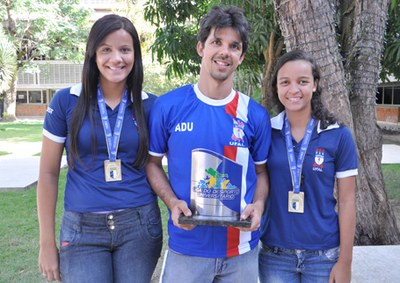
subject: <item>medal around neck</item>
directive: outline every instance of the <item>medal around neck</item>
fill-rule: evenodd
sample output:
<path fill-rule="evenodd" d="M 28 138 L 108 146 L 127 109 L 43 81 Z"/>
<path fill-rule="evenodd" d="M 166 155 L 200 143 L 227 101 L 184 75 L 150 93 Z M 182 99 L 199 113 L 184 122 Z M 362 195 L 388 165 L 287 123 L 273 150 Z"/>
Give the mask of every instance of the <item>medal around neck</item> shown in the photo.
<path fill-rule="evenodd" d="M 285 120 L 285 128 L 284 133 L 289 166 L 293 187 L 293 191 L 289 191 L 288 198 L 288 211 L 294 213 L 304 213 L 304 192 L 301 192 L 300 189 L 303 177 L 302 174 L 302 167 L 303 163 L 311 138 L 315 123 L 315 119 L 311 117 L 308 123 L 305 134 L 303 138 L 297 160 L 296 160 L 294 152 L 291 133 L 289 120 L 286 115 Z"/>
<path fill-rule="evenodd" d="M 104 170 L 106 183 L 107 182 L 121 181 L 122 179 L 121 160 L 117 159 L 117 153 L 118 149 L 119 141 L 121 134 L 124 117 L 127 101 L 127 93 L 126 88 L 123 94 L 120 104 L 117 119 L 114 127 L 114 131 L 112 134 L 107 111 L 105 101 L 100 85 L 98 87 L 98 104 L 106 142 L 109 158 L 109 160 L 104 160 Z"/>
<path fill-rule="evenodd" d="M 243 174 L 243 169 L 241 165 L 215 152 L 205 149 L 194 149 L 192 152 L 191 175 L 191 190 L 190 208 L 192 212 L 192 216 L 188 217 L 182 215 L 179 219 L 180 224 L 206 225 L 213 226 L 224 226 L 247 227 L 251 227 L 251 220 L 240 220 L 241 204 L 241 190 Z"/>
<path fill-rule="evenodd" d="M 290 191 L 289 190 L 288 199 L 288 211 L 294 213 L 304 213 L 304 192 L 294 193 L 296 192 Z"/>
<path fill-rule="evenodd" d="M 122 181 L 121 163 L 121 161 L 122 160 L 118 159 L 113 162 L 109 160 L 105 160 L 104 163 L 105 178 L 106 182 Z"/>

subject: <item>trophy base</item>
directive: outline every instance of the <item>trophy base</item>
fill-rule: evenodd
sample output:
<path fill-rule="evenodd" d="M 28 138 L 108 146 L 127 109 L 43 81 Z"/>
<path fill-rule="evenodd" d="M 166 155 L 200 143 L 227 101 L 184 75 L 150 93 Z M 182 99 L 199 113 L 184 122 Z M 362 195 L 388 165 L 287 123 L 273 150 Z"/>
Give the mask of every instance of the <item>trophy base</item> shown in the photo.
<path fill-rule="evenodd" d="M 241 220 L 235 217 L 225 217 L 207 216 L 201 215 L 187 216 L 181 215 L 178 220 L 179 224 L 205 225 L 210 226 L 227 226 L 225 227 L 231 226 L 245 228 L 249 228 L 251 225 L 251 221 L 246 219 L 247 220 Z"/>

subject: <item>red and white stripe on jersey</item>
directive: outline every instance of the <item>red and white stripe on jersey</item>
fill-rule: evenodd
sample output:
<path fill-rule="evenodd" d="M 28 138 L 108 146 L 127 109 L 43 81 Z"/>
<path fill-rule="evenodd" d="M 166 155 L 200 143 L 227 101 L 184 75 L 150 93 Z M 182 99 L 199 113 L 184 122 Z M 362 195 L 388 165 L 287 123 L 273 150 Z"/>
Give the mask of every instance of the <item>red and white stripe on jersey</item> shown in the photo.
<path fill-rule="evenodd" d="M 249 243 L 251 239 L 251 232 L 243 232 L 236 228 L 232 227 L 228 227 L 227 232 L 227 257 L 240 255 L 251 250 Z M 230 103 L 226 105 L 226 113 L 247 123 L 248 119 L 248 111 L 249 97 L 236 92 L 234 99 Z M 229 145 L 224 147 L 224 156 L 242 165 L 243 166 L 242 175 L 242 180 L 246 180 L 247 170 L 248 170 L 249 152 L 248 148 L 238 147 Z M 241 210 L 242 212 L 246 205 L 244 198 L 247 190 L 247 183 L 242 181 L 241 194 Z"/>

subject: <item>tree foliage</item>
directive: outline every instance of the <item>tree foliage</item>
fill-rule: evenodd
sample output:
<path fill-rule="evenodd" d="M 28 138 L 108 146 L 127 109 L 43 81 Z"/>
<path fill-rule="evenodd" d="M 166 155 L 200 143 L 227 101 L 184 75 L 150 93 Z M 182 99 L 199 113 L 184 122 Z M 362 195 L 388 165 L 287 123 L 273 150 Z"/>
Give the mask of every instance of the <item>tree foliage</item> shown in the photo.
<path fill-rule="evenodd" d="M 383 58 L 382 63 L 382 69 L 380 75 L 380 79 L 383 81 L 388 81 L 391 75 L 396 79 L 400 81 L 400 0 L 391 0 L 390 5 L 386 32 L 385 39 L 385 49 Z"/>
<path fill-rule="evenodd" d="M 80 7 L 78 0 L 70 0 L 66 1 L 60 0 L 55 1 L 41 0 L 32 1 L 26 0 L 1 0 L 0 18 L 2 19 L 4 32 L 12 39 L 17 51 L 17 56 L 19 67 L 27 63 L 31 63 L 35 60 L 51 59 L 58 60 L 79 60 L 83 58 L 84 43 L 87 35 L 88 30 L 89 18 L 91 11 Z"/>
<path fill-rule="evenodd" d="M 29 0 L 0 0 L 0 19 L 2 24 L 1 28 L 4 34 L 6 34 L 15 47 L 16 53 L 16 60 L 18 68 L 22 68 L 33 73 L 38 72 L 39 68 L 35 64 L 36 60 L 65 60 L 80 61 L 83 57 L 86 38 L 88 30 L 89 17 L 92 11 L 82 8 L 79 4 L 79 0 L 37 0 L 33 1 Z M 15 119 L 16 84 L 17 76 L 17 71 L 13 75 L 11 89 L 4 95 L 4 109 L 8 114 L 11 120 Z"/>
<path fill-rule="evenodd" d="M 200 18 L 205 14 L 211 1 L 173 1 L 151 0 L 145 4 L 145 10 L 144 17 L 152 24 L 156 26 L 155 37 L 155 41 L 151 48 L 153 54 L 159 63 L 163 63 L 167 65 L 166 72 L 168 79 L 175 75 L 181 77 L 188 73 L 191 74 L 197 74 L 199 70 L 199 66 L 200 60 L 196 52 L 195 46 L 197 32 Z"/>
<path fill-rule="evenodd" d="M 17 70 L 17 62 L 16 51 L 14 46 L 6 37 L 6 36 L 0 33 L 0 98 L 2 94 L 9 90 L 15 74 Z"/>

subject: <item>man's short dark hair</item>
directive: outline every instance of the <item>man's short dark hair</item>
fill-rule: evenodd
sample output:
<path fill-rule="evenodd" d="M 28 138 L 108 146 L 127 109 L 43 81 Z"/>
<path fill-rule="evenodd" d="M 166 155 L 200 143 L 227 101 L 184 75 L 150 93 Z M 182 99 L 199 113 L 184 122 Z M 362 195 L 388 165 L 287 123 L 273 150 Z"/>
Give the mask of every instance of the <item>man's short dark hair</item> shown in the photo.
<path fill-rule="evenodd" d="M 230 27 L 237 31 L 241 38 L 242 42 L 242 55 L 246 52 L 248 48 L 249 40 L 250 26 L 244 14 L 242 9 L 234 6 L 230 6 L 226 8 L 222 8 L 218 6 L 215 6 L 203 17 L 200 23 L 200 29 L 198 35 L 198 41 L 200 41 L 203 46 L 209 35 L 212 28 L 214 27 L 217 29 L 228 27 Z"/>

